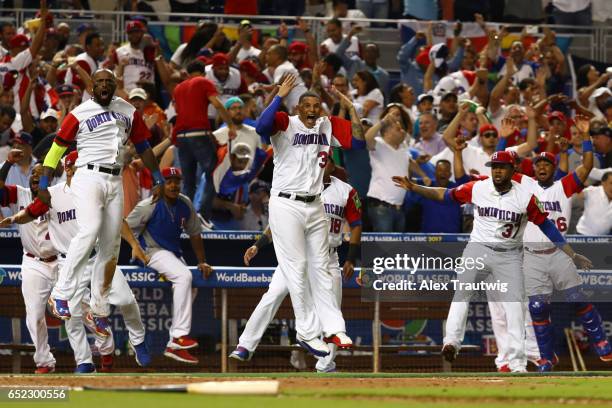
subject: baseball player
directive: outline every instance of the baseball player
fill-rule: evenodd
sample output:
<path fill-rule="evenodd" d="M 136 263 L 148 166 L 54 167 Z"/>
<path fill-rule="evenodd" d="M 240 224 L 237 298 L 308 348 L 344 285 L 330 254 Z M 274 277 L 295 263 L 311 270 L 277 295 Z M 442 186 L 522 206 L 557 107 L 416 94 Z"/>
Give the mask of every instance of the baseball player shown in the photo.
<path fill-rule="evenodd" d="M 541 357 L 538 369 L 542 372 L 550 371 L 559 360 L 554 352 L 554 330 L 551 320 L 552 305 L 551 300 L 553 290 L 562 291 L 568 302 L 573 303 L 577 316 L 580 320 L 592 346 L 602 360 L 608 362 L 612 361 L 612 348 L 607 338 L 602 319 L 594 305 L 585 301 L 581 288 L 581 281 L 575 265 L 565 252 L 559 251 L 556 246 L 533 225 L 527 225 L 525 232 L 524 247 L 524 269 L 526 294 L 529 300 L 529 309 Z M 533 159 L 537 188 L 537 195 L 548 212 L 548 217 L 557 227 L 562 234 L 566 233 L 571 218 L 572 196 L 582 190 L 593 165 L 593 146 L 587 128 L 581 131 L 583 139 L 582 145 L 583 151 L 582 165 L 560 180 L 553 181 L 557 163 L 554 155 L 547 152 L 541 153 Z"/>
<path fill-rule="evenodd" d="M 17 214 L 4 220 L 0 225 L 13 223 L 27 224 L 48 213 L 50 217 L 48 231 L 52 245 L 59 252 L 58 269 L 62 266 L 69 243 L 78 231 L 77 219 L 70 187 L 75 168 L 77 152 L 73 151 L 64 159 L 64 164 L 67 180 L 50 187 L 52 211 L 38 199 Z M 65 322 L 66 329 L 71 346 L 74 351 L 76 363 L 76 373 L 91 373 L 96 371 L 93 363 L 91 351 L 84 328 L 83 322 L 96 334 L 96 344 L 101 354 L 101 371 L 108 372 L 112 369 L 114 346 L 112 333 L 104 333 L 101 337 L 96 331 L 90 313 L 84 313 L 83 307 L 89 303 L 89 279 L 95 259 L 95 255 L 89 259 L 88 264 L 75 295 L 68 303 L 73 313 L 71 319 Z M 147 347 L 144 342 L 145 332 L 137 302 L 122 272 L 118 270 L 114 275 L 109 295 L 110 303 L 120 308 L 127 329 L 130 335 L 130 344 L 135 352 L 136 360 L 139 365 L 147 366 L 151 360 Z M 146 262 L 146 258 L 137 241 L 133 240 L 131 244 L 135 255 Z"/>
<path fill-rule="evenodd" d="M 456 275 L 459 285 L 449 311 L 442 355 L 449 361 L 455 360 L 464 336 L 467 311 L 460 303 L 469 301 L 475 292 L 472 286 L 465 284 L 477 284 L 478 275 L 486 275 L 490 282 L 506 283 L 506 290 L 487 290 L 487 297 L 491 300 L 503 300 L 508 336 L 507 340 L 509 367 L 512 372 L 526 372 L 524 311 L 523 307 L 524 289 L 522 269 L 522 241 L 525 224 L 530 221 L 539 227 L 542 232 L 575 262 L 578 267 L 590 268 L 591 263 L 589 259 L 574 252 L 552 221 L 548 219 L 542 205 L 528 187 L 513 180 L 514 168 L 514 157 L 508 152 L 500 151 L 494 153 L 487 165 L 492 168 L 492 177 L 484 180 L 472 181 L 453 189 L 431 188 L 416 185 L 406 177 L 393 177 L 394 182 L 399 186 L 431 199 L 440 200 L 454 200 L 460 203 L 474 203 L 474 225 L 469 242 L 462 255 L 465 271 Z"/>
<path fill-rule="evenodd" d="M 123 207 L 123 187 L 121 177 L 121 169 L 124 164 L 123 158 L 128 141 L 132 142 L 147 168 L 151 170 L 155 185 L 163 184 L 157 161 L 147 141 L 150 133 L 141 116 L 133 106 L 121 98 L 115 97 L 116 83 L 114 73 L 103 68 L 93 74 L 93 97 L 72 110 L 64 119 L 51 148 L 45 158 L 38 196 L 48 206 L 51 199 L 48 187 L 52 177 L 52 172 L 67 148 L 73 141 L 77 142 L 78 158 L 75 165 L 79 170 L 73 178 L 70 187 L 72 191 L 79 230 L 70 243 L 67 256 L 49 300 L 52 313 L 64 321 L 71 317 L 68 300 L 74 297 L 96 241 L 98 250 L 91 276 L 91 305 L 92 317 L 99 333 L 108 333 L 110 308 L 108 301 L 108 293 L 118 258 Z"/>
<path fill-rule="evenodd" d="M 321 195 L 329 225 L 329 271 L 332 276 L 333 291 L 338 305 L 342 302 L 342 275 L 346 280 L 353 275 L 355 263 L 360 254 L 361 222 L 361 204 L 356 190 L 350 185 L 331 175 L 336 168 L 331 158 L 326 165 L 324 176 L 324 189 Z M 242 361 L 250 360 L 269 323 L 274 317 L 282 302 L 288 293 L 288 287 L 284 276 L 278 267 L 274 273 L 268 289 L 251 315 L 240 338 L 237 348 L 231 353 L 230 357 Z M 336 345 L 330 342 L 329 346 L 330 352 L 328 356 L 318 357 L 316 368 L 318 372 L 334 372 L 335 368 Z M 337 249 L 342 243 L 342 232 L 347 222 L 350 227 L 350 241 L 348 255 L 341 272 L 338 258 Z M 248 266 L 251 259 L 257 255 L 259 249 L 271 241 L 271 231 L 268 227 L 257 242 L 247 250 L 244 256 L 244 262 Z M 309 318 L 314 324 L 321 325 L 311 309 Z"/>
<path fill-rule="evenodd" d="M 141 21 L 133 20 L 126 23 L 127 38 L 129 42 L 121 47 L 117 48 L 116 52 L 118 61 L 124 61 L 126 64 L 123 69 L 123 79 L 124 89 L 128 92 L 135 88 L 139 87 L 138 82 L 142 82 L 155 83 L 155 73 L 153 60 L 148 60 L 144 52 L 145 44 L 143 38 L 146 30 L 144 25 Z"/>
<path fill-rule="evenodd" d="M 260 135 L 270 138 L 274 152 L 274 170 L 269 207 L 270 211 L 269 222 L 272 232 L 275 251 L 281 272 L 286 280 L 295 314 L 297 337 L 300 344 L 316 355 L 327 356 L 330 352 L 326 342 L 332 342 L 340 348 L 352 347 L 352 341 L 346 334 L 345 322 L 333 291 L 333 279 L 329 272 L 328 251 L 328 225 L 320 195 L 323 189 L 323 171 L 327 163 L 332 145 L 340 145 L 345 148 L 364 146 L 361 124 L 352 102 L 336 91 L 343 105 L 350 112 L 351 122 L 335 117 L 320 117 L 321 105 L 320 97 L 316 93 L 306 92 L 301 95 L 298 102 L 298 115 L 292 116 L 277 111 L 285 97 L 290 94 L 296 83 L 296 76 L 288 75 L 280 87 L 277 94 L 258 119 L 256 129 Z M 312 301 L 326 341 L 321 340 L 319 327 L 307 324 L 308 308 L 306 297 L 309 290 L 312 294 Z"/>
<path fill-rule="evenodd" d="M 26 325 L 35 347 L 34 360 L 36 367 L 35 374 L 46 374 L 54 372 L 56 360 L 50 351 L 45 314 L 46 301 L 57 275 L 57 252 L 48 237 L 48 216 L 41 216 L 29 224 L 18 226 L 24 253 L 21 266 L 22 276 L 22 292 L 26 309 Z M 5 184 L 6 177 L 11 166 L 21 158 L 23 154 L 20 150 L 14 149 L 9 152 L 7 160 L 0 170 L 0 206 L 9 207 L 14 213 L 28 206 L 37 195 L 42 169 L 40 164 L 34 165 L 29 181 L 30 187 L 26 188 L 18 185 Z M 11 216 L 2 223 L 9 224 Z"/>
<path fill-rule="evenodd" d="M 182 258 L 180 235 L 183 230 L 189 235 L 192 247 L 198 261 L 198 268 L 206 278 L 212 273 L 212 268 L 206 262 L 204 247 L 201 236 L 202 227 L 191 200 L 181 193 L 182 170 L 170 166 L 162 171 L 165 182 L 159 198 L 150 197 L 138 203 L 126 219 L 126 223 L 138 238 L 149 259 L 148 266 L 154 269 L 173 284 L 173 298 L 172 325 L 170 329 L 170 338 L 164 353 L 165 356 L 187 364 L 197 364 L 199 360 L 187 351 L 198 346 L 197 341 L 187 336 L 191 330 L 192 314 L 192 302 L 194 294 L 192 290 L 192 274 Z M 124 228 L 121 235 L 128 241 L 134 237 Z"/>

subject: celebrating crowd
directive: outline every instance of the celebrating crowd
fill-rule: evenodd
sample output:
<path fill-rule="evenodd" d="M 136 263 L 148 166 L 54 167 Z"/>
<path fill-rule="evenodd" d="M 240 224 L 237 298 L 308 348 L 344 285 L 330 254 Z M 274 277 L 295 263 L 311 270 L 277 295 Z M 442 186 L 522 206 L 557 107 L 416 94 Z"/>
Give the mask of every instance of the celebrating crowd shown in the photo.
<path fill-rule="evenodd" d="M 106 44 L 94 24 L 81 24 L 75 32 L 64 22 L 57 24 L 52 14 L 42 11 L 35 23 L 20 28 L 9 22 L 0 22 L 0 162 L 5 161 L 11 149 L 21 149 L 23 156 L 10 170 L 5 182 L 27 187 L 36 162 L 44 159 L 65 116 L 92 94 L 92 73 L 103 67 L 114 71 L 118 85 L 116 96 L 124 98 L 140 112 L 153 137 L 149 141 L 162 169 L 171 166 L 182 169 L 182 192 L 192 200 L 205 228 L 263 230 L 268 223 L 268 204 L 273 170 L 272 147 L 255 130 L 256 119 L 277 93 L 280 84 L 289 75 L 296 76 L 296 84 L 279 109 L 293 114 L 300 96 L 309 89 L 322 96 L 324 115 L 336 115 L 350 120 L 350 112 L 340 95 L 350 98 L 365 130 L 365 148 L 333 151 L 338 170 L 363 198 L 365 231 L 451 233 L 470 232 L 473 206 L 454 203 L 435 203 L 395 186 L 391 176 L 409 176 L 426 186 L 452 187 L 491 172 L 485 165 L 497 150 L 511 150 L 522 173 L 536 177 L 532 158 L 545 151 L 557 169 L 556 179 L 575 170 L 582 162 L 582 142 L 587 134 L 594 144 L 594 165 L 582 193 L 575 198 L 567 232 L 589 235 L 611 234 L 612 227 L 612 90 L 612 70 L 601 72 L 591 65 L 575 66 L 576 91 L 571 91 L 571 69 L 553 31 L 545 27 L 536 39 L 524 32 L 506 49 L 501 49 L 509 30 L 487 23 L 479 13 L 472 16 L 486 37 L 485 44 L 476 44 L 462 34 L 462 23 L 457 23 L 449 41 L 436 41 L 433 23 L 426 24 L 398 49 L 396 69 L 400 71 L 399 82 L 380 64 L 380 45 L 369 40 L 367 25 L 338 19 L 361 14 L 349 9 L 345 0 L 333 1 L 333 14 L 322 27 L 298 18 L 294 26 L 282 22 L 274 36 L 264 35 L 248 19 L 237 22 L 238 39 L 232 42 L 226 32 L 228 28 L 208 21 L 199 22 L 194 34 L 166 59 L 159 40 L 149 32 L 146 18 L 135 16 L 126 23 L 127 44 Z M 134 146 L 129 146 L 123 170 L 124 216 L 152 193 L 153 177 Z M 465 176 L 456 177 L 454 162 L 459 148 Z M 324 31 L 326 37 L 318 44 L 314 31 Z M 2 208 L 2 216 L 12 215 L 8 208 Z"/>

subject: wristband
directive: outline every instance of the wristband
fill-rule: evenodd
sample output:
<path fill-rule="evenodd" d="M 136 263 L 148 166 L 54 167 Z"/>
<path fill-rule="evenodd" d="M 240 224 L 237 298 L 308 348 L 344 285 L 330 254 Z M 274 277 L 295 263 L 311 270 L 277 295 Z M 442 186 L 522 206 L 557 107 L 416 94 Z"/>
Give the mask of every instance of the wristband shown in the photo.
<path fill-rule="evenodd" d="M 40 177 L 39 184 L 39 190 L 47 190 L 49 182 L 49 179 L 47 175 L 43 175 Z"/>
<path fill-rule="evenodd" d="M 587 141 L 583 141 L 582 144 L 583 153 L 586 152 L 592 152 L 593 150 L 593 145 L 591 140 L 585 140 Z"/>
<path fill-rule="evenodd" d="M 267 234 L 263 233 L 255 243 L 254 245 L 259 251 L 262 247 L 266 246 L 272 242 L 272 241 L 268 236 Z"/>
<path fill-rule="evenodd" d="M 159 185 L 164 183 L 164 180 L 159 170 L 155 170 L 157 171 L 152 172 L 152 176 L 154 180 L 154 186 Z"/>
<path fill-rule="evenodd" d="M 349 247 L 346 260 L 350 262 L 354 265 L 355 265 L 355 261 L 360 258 L 361 253 L 360 252 L 360 244 L 351 244 L 353 243 L 349 244 Z"/>

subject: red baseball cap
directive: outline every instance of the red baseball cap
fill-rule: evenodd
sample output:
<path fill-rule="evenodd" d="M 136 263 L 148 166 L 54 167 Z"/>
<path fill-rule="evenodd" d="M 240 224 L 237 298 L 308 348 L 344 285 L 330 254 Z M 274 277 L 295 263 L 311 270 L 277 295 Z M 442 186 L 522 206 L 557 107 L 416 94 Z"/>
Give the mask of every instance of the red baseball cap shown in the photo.
<path fill-rule="evenodd" d="M 513 150 L 508 150 L 508 151 L 512 156 L 516 164 L 520 163 L 520 158 L 517 152 Z"/>
<path fill-rule="evenodd" d="M 182 179 L 182 173 L 180 168 L 172 167 L 166 167 L 161 170 L 162 176 L 165 180 L 166 179 L 174 177 L 177 178 Z"/>
<path fill-rule="evenodd" d="M 534 165 L 538 163 L 539 161 L 543 160 L 547 161 L 553 165 L 554 167 L 557 164 L 556 157 L 553 153 L 549 152 L 542 152 L 535 156 L 532 161 Z"/>
<path fill-rule="evenodd" d="M 75 150 L 71 152 L 64 158 L 64 167 L 67 168 L 72 166 L 75 164 L 78 157 L 78 152 Z"/>
<path fill-rule="evenodd" d="M 240 62 L 239 67 L 240 71 L 243 71 L 249 75 L 256 78 L 259 73 L 259 70 L 257 66 L 254 62 L 247 60 L 242 60 L 244 61 Z"/>
<path fill-rule="evenodd" d="M 27 36 L 22 34 L 18 34 L 13 37 L 9 42 L 10 49 L 11 48 L 23 47 L 29 45 L 29 40 Z"/>
<path fill-rule="evenodd" d="M 218 53 L 212 56 L 212 63 L 213 67 L 215 67 L 225 65 L 229 65 L 229 58 L 226 54 L 222 53 Z"/>
<path fill-rule="evenodd" d="M 205 65 L 210 65 L 211 63 L 211 59 L 205 56 L 201 55 L 196 58 L 196 60 L 200 61 Z"/>
<path fill-rule="evenodd" d="M 494 164 L 507 164 L 513 166 L 514 166 L 515 162 L 514 158 L 510 152 L 506 151 L 497 151 L 491 156 L 490 161 L 485 164 L 485 166 L 490 167 Z"/>
<path fill-rule="evenodd" d="M 429 51 L 432 47 L 427 47 L 416 56 L 415 61 L 420 65 L 427 66 L 430 64 Z"/>
<path fill-rule="evenodd" d="M 308 46 L 304 42 L 298 41 L 294 41 L 289 45 L 288 50 L 289 53 L 293 52 L 303 54 L 307 52 Z"/>
<path fill-rule="evenodd" d="M 562 112 L 558 111 L 552 111 L 554 112 L 550 112 L 547 116 L 547 118 L 549 122 L 555 119 L 556 119 L 564 123 L 565 124 L 567 123 L 567 119 L 565 115 Z"/>
<path fill-rule="evenodd" d="M 132 20 L 127 22 L 126 27 L 126 32 L 139 31 L 145 31 L 145 27 L 143 23 L 140 21 L 136 20 Z"/>
<path fill-rule="evenodd" d="M 479 134 L 482 135 L 486 132 L 492 131 L 496 133 L 497 136 L 499 136 L 499 133 L 496 127 L 492 124 L 485 124 L 481 126 L 479 130 Z"/>

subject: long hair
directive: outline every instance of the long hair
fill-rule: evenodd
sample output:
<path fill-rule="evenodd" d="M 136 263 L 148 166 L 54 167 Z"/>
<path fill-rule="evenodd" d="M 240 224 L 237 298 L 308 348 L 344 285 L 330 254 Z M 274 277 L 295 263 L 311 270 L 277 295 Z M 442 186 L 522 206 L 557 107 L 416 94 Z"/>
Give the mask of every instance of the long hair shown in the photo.
<path fill-rule="evenodd" d="M 202 24 L 197 30 L 193 36 L 189 41 L 186 46 L 183 50 L 181 54 L 182 65 L 194 59 L 197 55 L 201 48 L 208 43 L 213 36 L 217 29 L 217 24 L 215 23 L 208 22 Z"/>
<path fill-rule="evenodd" d="M 398 108 L 400 112 L 400 119 L 401 117 L 400 123 L 403 129 L 407 131 L 408 133 L 412 134 L 413 129 L 413 124 L 409 114 L 408 113 L 401 103 L 389 103 L 380 114 L 379 118 L 382 122 L 382 120 L 388 113 L 392 108 Z"/>
<path fill-rule="evenodd" d="M 363 71 L 359 71 L 354 75 L 358 76 L 361 80 L 365 82 L 366 86 L 365 94 L 369 93 L 373 90 L 380 87 L 376 79 L 373 74 L 368 71 L 364 70 Z"/>
<path fill-rule="evenodd" d="M 592 66 L 591 64 L 585 64 L 580 67 L 577 71 L 577 89 L 578 89 L 589 86 L 588 75 L 589 72 Z"/>

